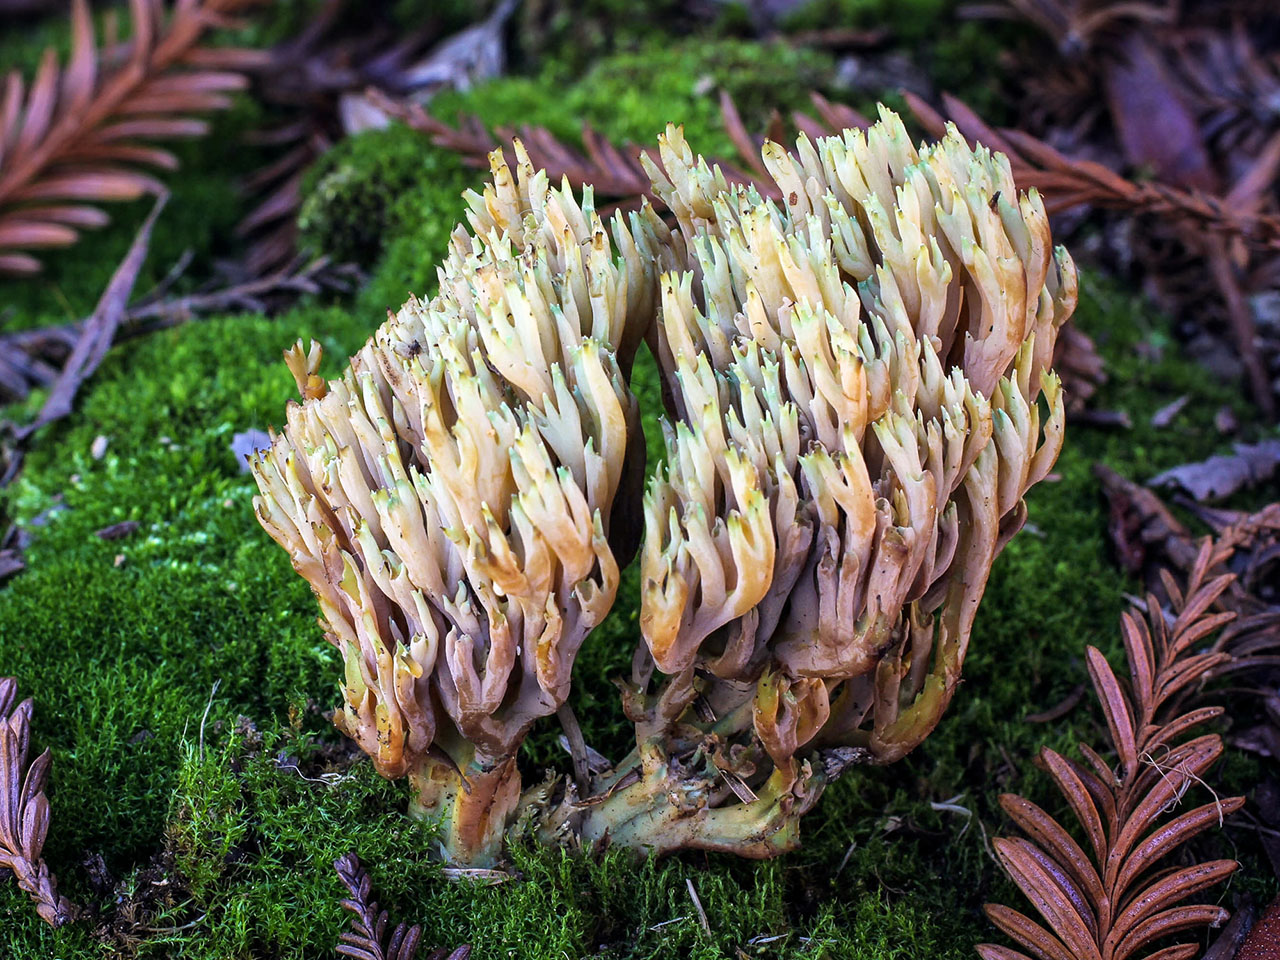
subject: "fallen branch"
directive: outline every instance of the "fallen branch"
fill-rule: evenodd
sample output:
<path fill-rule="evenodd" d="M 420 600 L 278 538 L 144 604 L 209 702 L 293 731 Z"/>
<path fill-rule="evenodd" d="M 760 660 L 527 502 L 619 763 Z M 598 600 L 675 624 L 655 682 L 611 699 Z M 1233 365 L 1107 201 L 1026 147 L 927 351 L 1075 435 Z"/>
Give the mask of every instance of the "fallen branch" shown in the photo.
<path fill-rule="evenodd" d="M 332 263 L 327 257 L 305 262 L 295 260 L 265 275 L 178 297 L 165 297 L 161 289 L 130 305 L 115 331 L 115 344 L 183 323 L 197 316 L 237 312 L 273 313 L 300 297 L 328 290 L 348 292 L 360 278 L 359 270 L 352 265 Z M 0 401 L 11 402 L 25 398 L 32 389 L 51 386 L 84 330 L 88 320 L 66 324 L 0 334 Z"/>
<path fill-rule="evenodd" d="M 17 429 L 14 434 L 19 443 L 25 442 L 36 430 L 70 413 L 74 399 L 81 385 L 98 367 L 112 343 L 138 275 L 147 255 L 152 229 L 167 200 L 167 193 L 162 193 L 139 230 L 125 257 L 117 268 L 92 315 L 84 326 L 70 356 L 55 381 L 51 392 L 34 421 Z"/>

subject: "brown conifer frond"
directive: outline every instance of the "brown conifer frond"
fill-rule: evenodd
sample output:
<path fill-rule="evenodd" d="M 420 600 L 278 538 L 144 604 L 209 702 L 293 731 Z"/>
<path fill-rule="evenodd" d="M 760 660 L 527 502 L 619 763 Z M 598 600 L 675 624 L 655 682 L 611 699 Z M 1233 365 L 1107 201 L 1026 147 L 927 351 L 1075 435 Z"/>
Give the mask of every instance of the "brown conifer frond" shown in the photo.
<path fill-rule="evenodd" d="M 371 880 L 354 853 L 347 853 L 334 862 L 334 867 L 351 896 L 342 901 L 342 906 L 352 913 L 351 930 L 341 934 L 337 951 L 339 955 L 360 960 L 415 960 L 421 936 L 421 926 L 401 922 L 388 932 L 388 912 L 380 909 L 378 903 L 371 899 Z M 471 945 L 464 945 L 452 951 L 437 949 L 426 955 L 422 960 L 468 960 L 471 953 Z"/>
<path fill-rule="evenodd" d="M 7 75 L 0 98 L 0 273 L 35 273 L 42 265 L 30 251 L 74 244 L 81 230 L 103 226 L 109 219 L 99 204 L 135 199 L 164 189 L 148 170 L 173 170 L 178 164 L 173 154 L 154 145 L 155 141 L 204 135 L 208 126 L 193 115 L 228 107 L 231 93 L 247 85 L 243 71 L 261 58 L 257 51 L 199 46 L 207 29 L 230 24 L 229 16 L 261 0 L 179 0 L 167 11 L 162 0 L 131 0 L 132 39 L 118 63 L 105 64 L 96 43 L 88 0 L 74 0 L 72 7 L 72 53 L 65 68 L 60 68 L 54 49 L 47 49 L 28 90 L 17 70 Z"/>
<path fill-rule="evenodd" d="M 50 815 L 49 804 L 44 792 L 51 756 L 48 749 L 28 764 L 32 700 L 28 699 L 14 706 L 17 692 L 16 679 L 0 677 L 0 866 L 12 871 L 21 889 L 27 892 L 36 904 L 38 915 L 56 928 L 74 917 L 75 907 L 57 892 L 55 880 L 41 856 L 49 825 Z"/>
<path fill-rule="evenodd" d="M 1175 812 L 1186 793 L 1202 780 L 1224 749 L 1217 734 L 1190 735 L 1193 729 L 1223 714 L 1221 707 L 1188 707 L 1188 692 L 1230 656 L 1201 642 L 1234 617 L 1214 609 L 1234 577 L 1211 572 L 1222 559 L 1222 549 L 1207 539 L 1198 551 L 1184 589 L 1167 572 L 1164 578 L 1170 609 L 1167 616 L 1153 594 L 1146 599 L 1146 617 L 1125 613 L 1122 627 L 1129 677 L 1123 684 L 1098 648 L 1087 647 L 1088 670 L 1109 731 L 1114 762 L 1082 743 L 1083 763 L 1044 748 L 1040 757 L 1078 823 L 1083 846 L 1048 812 L 1021 796 L 1005 794 L 1000 805 L 1026 836 L 993 841 L 997 857 L 1045 923 L 1003 905 L 989 903 L 986 915 L 1025 952 L 985 943 L 976 948 L 984 960 L 1127 960 L 1160 940 L 1225 920 L 1229 912 L 1215 905 L 1186 903 L 1201 891 L 1226 879 L 1239 865 L 1232 859 L 1185 865 L 1167 858 L 1195 835 L 1218 825 L 1243 805 L 1243 798 L 1218 798 L 1189 810 Z M 1188 960 L 1199 951 L 1194 944 L 1166 945 L 1148 956 L 1162 960 Z"/>
<path fill-rule="evenodd" d="M 630 144 L 616 145 L 589 126 L 583 126 L 581 150 L 567 144 L 544 127 L 525 125 L 516 130 L 501 127 L 491 132 L 477 115 L 461 115 L 455 127 L 433 116 L 416 103 L 396 101 L 375 89 L 366 94 L 379 108 L 414 129 L 428 134 L 435 145 L 460 155 L 464 163 L 479 169 L 489 169 L 489 154 L 501 144 L 509 165 L 515 165 L 516 157 L 511 145 L 518 136 L 534 168 L 545 170 L 553 183 L 566 178 L 574 189 L 592 186 L 596 198 L 607 198 L 624 208 L 637 206 L 643 197 L 656 202 L 649 179 L 639 158 L 644 155 L 661 168 L 658 150 Z M 747 173 L 725 160 L 713 159 L 730 182 L 752 183 L 765 196 L 777 196 L 777 189 L 754 157 L 755 146 L 745 149 L 752 142 L 738 123 L 746 140 L 734 142 L 755 172 Z"/>

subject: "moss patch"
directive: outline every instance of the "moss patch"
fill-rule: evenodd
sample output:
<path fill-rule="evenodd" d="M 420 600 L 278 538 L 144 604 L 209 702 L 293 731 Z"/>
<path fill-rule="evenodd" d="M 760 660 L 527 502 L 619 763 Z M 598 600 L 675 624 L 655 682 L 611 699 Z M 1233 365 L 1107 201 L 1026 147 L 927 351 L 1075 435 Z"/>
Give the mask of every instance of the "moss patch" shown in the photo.
<path fill-rule="evenodd" d="M 765 43 L 747 41 L 663 38 L 636 50 L 605 57 L 570 83 L 550 71 L 537 78 L 505 77 L 466 94 L 443 94 L 432 103 L 433 112 L 450 123 L 459 111 L 479 113 L 490 124 L 517 128 L 524 124 L 543 125 L 572 143 L 585 122 L 614 140 L 653 144 L 668 122 L 683 123 L 688 140 L 708 155 L 732 155 L 733 149 L 720 124 L 719 93 L 723 88 L 733 95 L 750 130 L 762 130 L 771 111 L 807 107 L 809 90 L 830 90 L 832 59 L 820 52 L 795 48 L 781 42 Z"/>

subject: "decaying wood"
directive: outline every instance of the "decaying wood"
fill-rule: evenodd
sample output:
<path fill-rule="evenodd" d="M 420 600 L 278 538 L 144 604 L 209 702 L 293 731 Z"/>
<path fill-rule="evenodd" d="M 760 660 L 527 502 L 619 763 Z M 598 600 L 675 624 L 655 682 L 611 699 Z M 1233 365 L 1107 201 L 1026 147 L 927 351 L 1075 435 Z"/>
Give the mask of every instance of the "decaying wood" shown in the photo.
<path fill-rule="evenodd" d="M 30 725 L 33 703 L 30 698 L 14 706 L 17 694 L 16 679 L 0 677 L 0 866 L 11 870 L 20 888 L 30 895 L 40 916 L 56 928 L 74 917 L 76 910 L 68 900 L 58 894 L 55 880 L 41 856 L 50 824 L 50 807 L 44 791 L 52 757 L 48 749 L 28 764 L 31 736 Z"/>
<path fill-rule="evenodd" d="M 175 155 L 154 145 L 156 141 L 204 135 L 208 126 L 194 115 L 228 108 L 231 93 L 246 86 L 245 69 L 263 59 L 257 51 L 199 44 L 209 28 L 231 24 L 230 16 L 261 0 L 177 0 L 169 11 L 160 0 L 131 0 L 133 38 L 119 62 L 107 62 L 97 47 L 88 0 L 74 0 L 71 13 L 72 51 L 67 66 L 60 68 L 55 50 L 47 49 L 28 90 L 16 69 L 7 76 L 0 99 L 0 273 L 35 273 L 41 264 L 32 251 L 74 244 L 81 230 L 103 226 L 109 218 L 99 205 L 163 192 L 163 185 L 147 170 L 173 170 L 178 164 Z"/>

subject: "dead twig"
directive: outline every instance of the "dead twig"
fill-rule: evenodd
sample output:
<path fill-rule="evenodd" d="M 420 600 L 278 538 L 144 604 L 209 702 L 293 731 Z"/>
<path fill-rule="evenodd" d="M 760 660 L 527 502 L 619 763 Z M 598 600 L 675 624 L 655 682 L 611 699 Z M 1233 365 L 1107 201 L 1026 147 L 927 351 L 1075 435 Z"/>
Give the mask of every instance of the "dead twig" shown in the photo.
<path fill-rule="evenodd" d="M 113 343 L 119 343 L 181 324 L 202 315 L 238 312 L 273 313 L 301 297 L 326 291 L 348 292 L 360 281 L 360 270 L 353 265 L 332 263 L 326 257 L 307 262 L 296 260 L 266 274 L 244 281 L 236 281 L 178 297 L 163 297 L 168 285 L 164 283 L 130 306 L 117 326 Z M 0 334 L 0 401 L 11 402 L 25 398 L 32 389 L 51 386 L 89 321 L 75 323 Z"/>
<path fill-rule="evenodd" d="M 55 381 L 51 392 L 35 420 L 15 430 L 15 439 L 21 444 L 40 428 L 69 414 L 81 384 L 97 369 L 114 339 L 139 272 L 147 255 L 152 229 L 169 196 L 163 192 L 157 199 L 150 213 L 140 228 L 129 250 L 113 275 L 94 312 L 85 325 L 67 361 Z"/>

